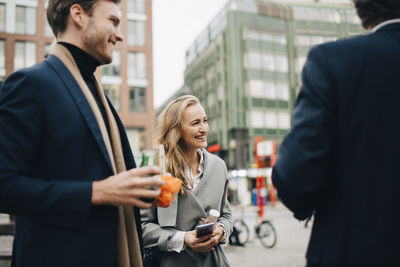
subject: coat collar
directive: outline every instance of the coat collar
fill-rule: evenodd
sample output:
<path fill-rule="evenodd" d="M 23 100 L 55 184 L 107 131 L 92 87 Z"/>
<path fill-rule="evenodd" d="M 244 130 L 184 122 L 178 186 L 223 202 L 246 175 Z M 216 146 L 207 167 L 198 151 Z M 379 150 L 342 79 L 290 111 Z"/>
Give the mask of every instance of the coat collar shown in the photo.
<path fill-rule="evenodd" d="M 157 207 L 157 215 L 159 224 L 163 227 L 175 227 L 176 223 L 178 206 L 178 198 L 174 195 L 174 200 L 169 204 L 171 205 L 165 208 L 161 208 Z M 186 194 L 190 194 L 193 200 L 199 207 L 203 212 L 203 217 L 207 216 L 206 212 L 203 209 L 203 207 L 196 196 L 196 194 L 200 188 L 204 186 L 206 179 L 211 176 L 212 168 L 209 168 L 210 160 L 209 153 L 204 149 L 200 149 L 204 157 L 204 171 L 203 176 L 199 184 L 194 192 L 186 192 Z"/>
<path fill-rule="evenodd" d="M 64 83 L 65 87 L 72 97 L 81 113 L 84 120 L 87 124 L 97 143 L 111 171 L 113 171 L 113 169 L 110 158 L 107 151 L 99 126 L 87 100 L 78 84 L 70 72 L 62 62 L 57 57 L 53 55 L 49 55 L 46 60 L 53 68 L 58 75 L 62 82 Z"/>
<path fill-rule="evenodd" d="M 374 32 L 389 31 L 400 31 L 400 19 L 395 19 L 393 20 L 389 20 L 382 23 L 376 26 L 372 31 L 374 34 Z"/>

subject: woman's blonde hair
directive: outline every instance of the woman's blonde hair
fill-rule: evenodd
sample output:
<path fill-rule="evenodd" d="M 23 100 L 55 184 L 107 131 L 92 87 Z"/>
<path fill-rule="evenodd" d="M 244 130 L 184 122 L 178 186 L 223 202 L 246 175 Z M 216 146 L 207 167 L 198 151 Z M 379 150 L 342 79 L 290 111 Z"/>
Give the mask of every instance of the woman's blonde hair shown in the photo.
<path fill-rule="evenodd" d="M 158 136 L 155 143 L 164 145 L 166 162 L 166 171 L 170 173 L 174 177 L 180 178 L 183 182 L 183 186 L 186 190 L 190 190 L 194 183 L 189 179 L 185 173 L 185 163 L 187 163 L 184 152 L 184 145 L 181 133 L 181 125 L 184 111 L 191 105 L 200 104 L 199 99 L 191 95 L 184 95 L 170 102 L 158 117 Z"/>

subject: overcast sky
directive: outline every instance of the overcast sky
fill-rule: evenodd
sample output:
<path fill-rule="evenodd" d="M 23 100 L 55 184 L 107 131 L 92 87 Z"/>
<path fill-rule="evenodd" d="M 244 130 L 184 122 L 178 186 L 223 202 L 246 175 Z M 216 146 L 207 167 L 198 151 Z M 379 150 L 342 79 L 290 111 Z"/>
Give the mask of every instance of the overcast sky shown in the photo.
<path fill-rule="evenodd" d="M 228 0 L 153 0 L 153 62 L 154 84 L 154 103 L 156 108 L 160 105 L 179 88 L 183 85 L 184 78 L 183 73 L 185 65 L 185 52 L 193 43 L 196 38 L 206 27 L 224 6 Z"/>

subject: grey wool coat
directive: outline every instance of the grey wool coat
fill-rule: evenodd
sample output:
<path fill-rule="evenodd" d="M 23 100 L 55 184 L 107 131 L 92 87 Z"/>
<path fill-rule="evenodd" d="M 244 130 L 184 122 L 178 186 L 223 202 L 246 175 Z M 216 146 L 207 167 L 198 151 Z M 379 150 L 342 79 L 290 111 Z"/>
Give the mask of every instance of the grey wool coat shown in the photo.
<path fill-rule="evenodd" d="M 199 253 L 187 247 L 179 253 L 167 250 L 167 242 L 174 236 L 177 231 L 189 231 L 194 230 L 200 219 L 206 217 L 210 209 L 216 209 L 221 212 L 217 223 L 222 224 L 225 230 L 227 241 L 232 229 L 231 212 L 227 198 L 228 182 L 228 176 L 226 166 L 223 160 L 203 149 L 202 150 L 204 157 L 204 172 L 199 184 L 193 192 L 180 193 L 174 200 L 169 207 L 165 208 L 158 207 L 148 210 L 141 210 L 144 247 L 150 247 L 157 246 L 163 252 L 162 267 L 223 267 L 230 266 L 220 245 L 216 245 L 215 250 L 205 253 Z"/>

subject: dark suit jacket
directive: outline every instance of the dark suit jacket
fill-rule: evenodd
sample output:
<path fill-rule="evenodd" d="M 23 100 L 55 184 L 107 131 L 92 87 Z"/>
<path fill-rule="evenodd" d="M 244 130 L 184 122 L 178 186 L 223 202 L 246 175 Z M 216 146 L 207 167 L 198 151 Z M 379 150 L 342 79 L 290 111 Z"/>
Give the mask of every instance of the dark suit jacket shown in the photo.
<path fill-rule="evenodd" d="M 283 141 L 273 174 L 273 181 L 283 202 L 292 210 L 297 218 L 304 219 L 315 209 L 315 219 L 307 255 L 309 266 L 362 267 L 375 266 L 400 266 L 400 216 L 399 212 L 400 198 L 400 125 L 397 121 L 400 115 L 400 23 L 388 25 L 374 33 L 318 46 L 310 51 L 302 76 L 303 82 L 293 113 L 292 129 Z"/>
<path fill-rule="evenodd" d="M 84 95 L 71 74 L 57 57 L 50 55 L 46 60 L 30 68 L 18 71 L 10 76 L 0 90 L 0 212 L 16 214 L 16 230 L 13 249 L 13 266 L 63 267 L 114 266 L 117 240 L 117 206 L 91 206 L 92 182 L 113 175 L 111 163 L 96 120 Z M 111 104 L 112 111 L 118 123 L 127 169 L 135 167 L 135 162 L 131 152 L 123 126 Z M 140 215 L 136 209 L 136 225 L 140 227 Z"/>

